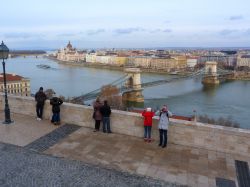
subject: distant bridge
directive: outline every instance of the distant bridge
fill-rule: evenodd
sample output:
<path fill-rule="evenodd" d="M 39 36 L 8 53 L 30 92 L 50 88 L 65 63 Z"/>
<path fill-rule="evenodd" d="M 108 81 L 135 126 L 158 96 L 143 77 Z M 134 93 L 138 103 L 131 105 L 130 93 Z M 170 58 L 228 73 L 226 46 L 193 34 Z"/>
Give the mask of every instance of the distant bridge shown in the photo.
<path fill-rule="evenodd" d="M 125 75 L 114 81 L 106 85 L 115 86 L 119 89 L 121 94 L 131 93 L 133 92 L 137 93 L 142 91 L 144 88 L 151 87 L 168 83 L 178 81 L 180 80 L 193 78 L 198 77 L 203 77 L 203 81 L 202 81 L 205 85 L 206 83 L 211 84 L 218 84 L 216 83 L 220 80 L 228 79 L 226 78 L 235 74 L 231 71 L 224 70 L 219 68 L 217 68 L 217 62 L 215 65 L 215 62 L 211 62 L 206 65 L 207 66 L 195 72 L 191 73 L 187 75 L 183 75 L 169 78 L 167 79 L 159 80 L 143 83 L 141 83 L 140 76 L 140 70 L 137 68 L 127 68 L 129 69 L 124 71 L 126 71 Z M 101 93 L 102 87 L 97 89 L 90 92 L 74 98 L 71 100 L 74 102 L 81 102 L 94 99 L 100 95 Z M 131 95 L 128 97 L 133 97 L 138 98 L 140 96 L 133 94 L 135 95 Z"/>

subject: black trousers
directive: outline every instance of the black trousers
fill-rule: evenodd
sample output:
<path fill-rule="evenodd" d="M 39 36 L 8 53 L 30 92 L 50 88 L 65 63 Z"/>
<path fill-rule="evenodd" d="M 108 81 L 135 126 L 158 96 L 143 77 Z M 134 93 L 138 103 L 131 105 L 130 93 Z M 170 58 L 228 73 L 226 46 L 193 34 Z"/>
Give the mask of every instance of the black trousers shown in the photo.
<path fill-rule="evenodd" d="M 38 105 L 37 103 L 36 107 L 36 111 L 37 115 L 38 118 L 42 118 L 44 105 Z"/>
<path fill-rule="evenodd" d="M 95 129 L 99 131 L 100 128 L 100 124 L 101 120 L 95 120 Z"/>
<path fill-rule="evenodd" d="M 166 146 L 167 144 L 167 131 L 169 130 L 159 129 L 160 141 L 160 143 L 159 144 L 163 146 Z"/>

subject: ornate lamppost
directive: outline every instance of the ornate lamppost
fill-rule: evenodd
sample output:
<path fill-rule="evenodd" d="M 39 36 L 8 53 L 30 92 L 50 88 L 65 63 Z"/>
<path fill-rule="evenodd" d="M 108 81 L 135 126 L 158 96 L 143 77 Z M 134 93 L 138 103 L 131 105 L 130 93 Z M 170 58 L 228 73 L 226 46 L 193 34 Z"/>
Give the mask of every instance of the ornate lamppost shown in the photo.
<path fill-rule="evenodd" d="M 10 111 L 9 107 L 7 94 L 6 81 L 5 65 L 5 61 L 4 60 L 7 59 L 9 54 L 9 50 L 7 46 L 3 43 L 3 40 L 0 46 L 0 59 L 2 59 L 3 61 L 2 60 L 3 68 L 4 84 L 5 101 L 5 110 L 4 108 L 5 116 L 5 121 L 2 123 L 6 124 L 10 124 L 12 122 L 10 116 Z"/>

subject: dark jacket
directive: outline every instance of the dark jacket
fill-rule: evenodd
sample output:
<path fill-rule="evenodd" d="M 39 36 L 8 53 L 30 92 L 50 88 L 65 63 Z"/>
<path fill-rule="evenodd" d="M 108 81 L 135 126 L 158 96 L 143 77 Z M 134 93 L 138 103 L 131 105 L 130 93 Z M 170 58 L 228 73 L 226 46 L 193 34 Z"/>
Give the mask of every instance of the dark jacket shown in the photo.
<path fill-rule="evenodd" d="M 100 109 L 102 106 L 102 104 L 101 103 L 96 101 L 96 103 L 95 101 L 93 105 L 94 111 L 93 118 L 96 120 L 102 120 L 102 115 L 100 111 Z"/>
<path fill-rule="evenodd" d="M 109 105 L 105 105 L 105 104 L 101 107 L 100 111 L 103 117 L 109 117 L 111 114 L 111 109 Z"/>
<path fill-rule="evenodd" d="M 60 111 L 60 106 L 63 102 L 60 98 L 56 97 L 54 97 L 50 100 L 50 104 L 52 105 L 52 112 L 55 113 L 59 113 Z"/>
<path fill-rule="evenodd" d="M 44 105 L 44 103 L 47 97 L 46 96 L 44 92 L 42 91 L 38 91 L 35 95 L 35 99 L 37 103 L 37 105 Z"/>

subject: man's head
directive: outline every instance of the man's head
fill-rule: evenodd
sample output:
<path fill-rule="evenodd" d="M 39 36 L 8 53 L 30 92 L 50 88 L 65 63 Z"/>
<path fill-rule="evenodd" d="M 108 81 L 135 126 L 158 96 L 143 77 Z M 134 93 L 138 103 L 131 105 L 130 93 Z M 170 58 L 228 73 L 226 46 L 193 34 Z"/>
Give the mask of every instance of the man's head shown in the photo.
<path fill-rule="evenodd" d="M 163 105 L 162 110 L 163 112 L 167 112 L 167 106 L 165 105 Z"/>
<path fill-rule="evenodd" d="M 39 91 L 43 91 L 43 87 L 41 87 L 40 86 Z"/>

